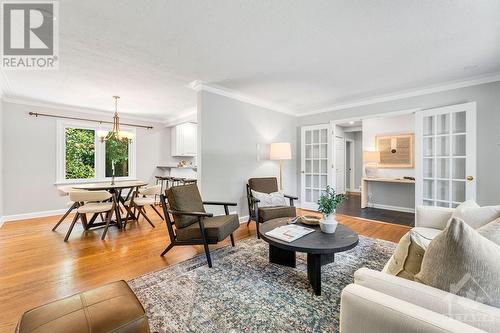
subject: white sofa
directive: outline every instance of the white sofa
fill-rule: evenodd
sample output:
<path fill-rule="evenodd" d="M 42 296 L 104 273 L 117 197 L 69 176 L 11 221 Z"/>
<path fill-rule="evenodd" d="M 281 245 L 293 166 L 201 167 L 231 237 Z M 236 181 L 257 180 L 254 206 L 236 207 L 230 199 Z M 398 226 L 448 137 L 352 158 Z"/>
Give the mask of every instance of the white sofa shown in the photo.
<path fill-rule="evenodd" d="M 355 273 L 354 283 L 347 286 L 342 292 L 340 318 L 340 333 L 349 333 L 436 332 L 500 332 L 500 309 L 480 303 L 416 282 L 397 277 L 383 272 L 362 268 Z M 422 235 L 431 239 L 444 229 L 454 209 L 422 206 L 417 208 L 416 213 L 415 229 Z"/>

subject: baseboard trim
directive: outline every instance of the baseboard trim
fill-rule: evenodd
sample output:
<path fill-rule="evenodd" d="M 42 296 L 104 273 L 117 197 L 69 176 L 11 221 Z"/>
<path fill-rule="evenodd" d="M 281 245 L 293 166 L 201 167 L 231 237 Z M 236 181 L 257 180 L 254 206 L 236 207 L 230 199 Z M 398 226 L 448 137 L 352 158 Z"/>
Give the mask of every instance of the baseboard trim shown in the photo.
<path fill-rule="evenodd" d="M 2 223 L 17 221 L 26 220 L 43 217 L 53 216 L 60 215 L 64 214 L 67 210 L 67 208 L 65 209 L 51 210 L 45 211 L 26 213 L 21 214 L 7 215 L 2 218 Z"/>
<path fill-rule="evenodd" d="M 44 217 L 61 215 L 65 213 L 68 209 L 61 209 L 57 210 L 54 210 L 35 212 L 20 214 L 9 215 L 0 217 L 0 229 L 5 222 L 12 222 Z M 247 215 L 239 218 L 240 225 L 241 224 L 248 222 L 249 216 Z M 237 214 L 237 212 L 229 212 L 232 214 Z"/>
<path fill-rule="evenodd" d="M 369 207 L 380 209 L 396 211 L 403 212 L 411 213 L 415 213 L 415 209 L 413 208 L 404 207 L 388 205 L 376 204 L 371 203 L 370 202 Z"/>

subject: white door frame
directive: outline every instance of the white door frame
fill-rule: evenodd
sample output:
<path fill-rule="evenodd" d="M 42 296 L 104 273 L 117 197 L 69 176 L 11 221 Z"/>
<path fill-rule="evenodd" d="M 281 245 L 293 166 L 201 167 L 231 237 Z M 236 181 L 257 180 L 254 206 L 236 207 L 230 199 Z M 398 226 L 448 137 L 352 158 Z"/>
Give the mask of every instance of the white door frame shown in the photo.
<path fill-rule="evenodd" d="M 328 156 L 327 165 L 327 185 L 332 186 L 331 180 L 332 178 L 332 159 L 331 148 L 333 144 L 331 135 L 328 135 L 331 133 L 331 129 L 328 123 L 325 124 L 300 126 L 301 134 L 301 158 L 300 165 L 301 169 L 300 174 L 300 189 L 301 193 L 300 202 L 300 207 L 304 209 L 313 210 L 317 210 L 317 203 L 306 203 L 305 200 L 306 196 L 305 191 L 305 168 L 306 170 L 305 162 L 305 158 L 306 154 L 305 149 L 305 131 L 308 130 L 323 129 L 327 128 L 327 152 Z"/>
<path fill-rule="evenodd" d="M 346 138 L 343 136 L 338 136 L 335 134 L 336 135 L 332 135 L 333 149 L 332 157 L 334 155 L 336 159 L 337 151 L 337 145 L 336 140 L 339 139 L 343 140 L 344 160 L 343 173 L 344 177 L 344 190 L 343 195 L 347 190 L 347 189 L 345 185 L 346 181 L 346 149 L 345 151 L 346 145 Z M 342 193 L 337 191 L 336 183 L 337 177 L 337 168 L 336 164 L 332 163 L 333 177 L 332 185 L 337 193 Z"/>
<path fill-rule="evenodd" d="M 423 110 L 416 113 L 415 122 L 415 169 L 416 173 L 415 196 L 415 207 L 423 204 L 423 167 L 421 162 L 423 159 L 423 150 L 421 141 L 423 136 L 423 117 L 457 112 L 466 111 L 466 126 L 471 128 L 467 130 L 466 153 L 466 177 L 470 176 L 474 178 L 470 181 L 467 181 L 465 197 L 465 200 L 476 199 L 477 195 L 477 159 L 476 155 L 477 125 L 477 119 L 476 102 L 465 103 Z"/>
<path fill-rule="evenodd" d="M 347 146 L 348 141 L 350 143 L 349 147 L 350 157 L 349 161 L 351 169 L 350 174 L 349 184 L 349 188 L 346 187 L 346 191 L 353 192 L 357 191 L 356 190 L 355 185 L 355 141 L 344 137 L 345 143 L 345 153 L 347 158 Z M 347 170 L 345 170 L 346 179 L 347 181 Z"/>

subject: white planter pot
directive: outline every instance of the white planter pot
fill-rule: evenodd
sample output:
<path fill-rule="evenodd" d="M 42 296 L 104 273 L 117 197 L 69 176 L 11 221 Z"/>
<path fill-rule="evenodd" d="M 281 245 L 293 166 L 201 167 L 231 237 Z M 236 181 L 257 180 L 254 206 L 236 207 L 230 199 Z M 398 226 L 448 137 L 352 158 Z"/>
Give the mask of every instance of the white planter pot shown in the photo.
<path fill-rule="evenodd" d="M 327 216 L 320 220 L 320 228 L 322 232 L 327 233 L 334 233 L 336 230 L 338 223 L 335 218 L 335 213 L 334 213 Z"/>

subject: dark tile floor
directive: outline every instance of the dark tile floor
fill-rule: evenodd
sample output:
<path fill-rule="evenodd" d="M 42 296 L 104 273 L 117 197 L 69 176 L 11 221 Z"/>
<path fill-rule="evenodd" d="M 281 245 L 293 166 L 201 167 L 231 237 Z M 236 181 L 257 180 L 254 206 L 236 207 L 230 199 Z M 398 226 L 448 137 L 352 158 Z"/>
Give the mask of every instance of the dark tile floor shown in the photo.
<path fill-rule="evenodd" d="M 414 222 L 415 218 L 413 213 L 401 212 L 389 210 L 373 208 L 361 208 L 361 195 L 356 195 L 350 194 L 349 199 L 340 205 L 337 209 L 337 213 L 345 215 L 363 218 L 376 220 L 380 221 L 408 226 L 414 226 Z"/>

